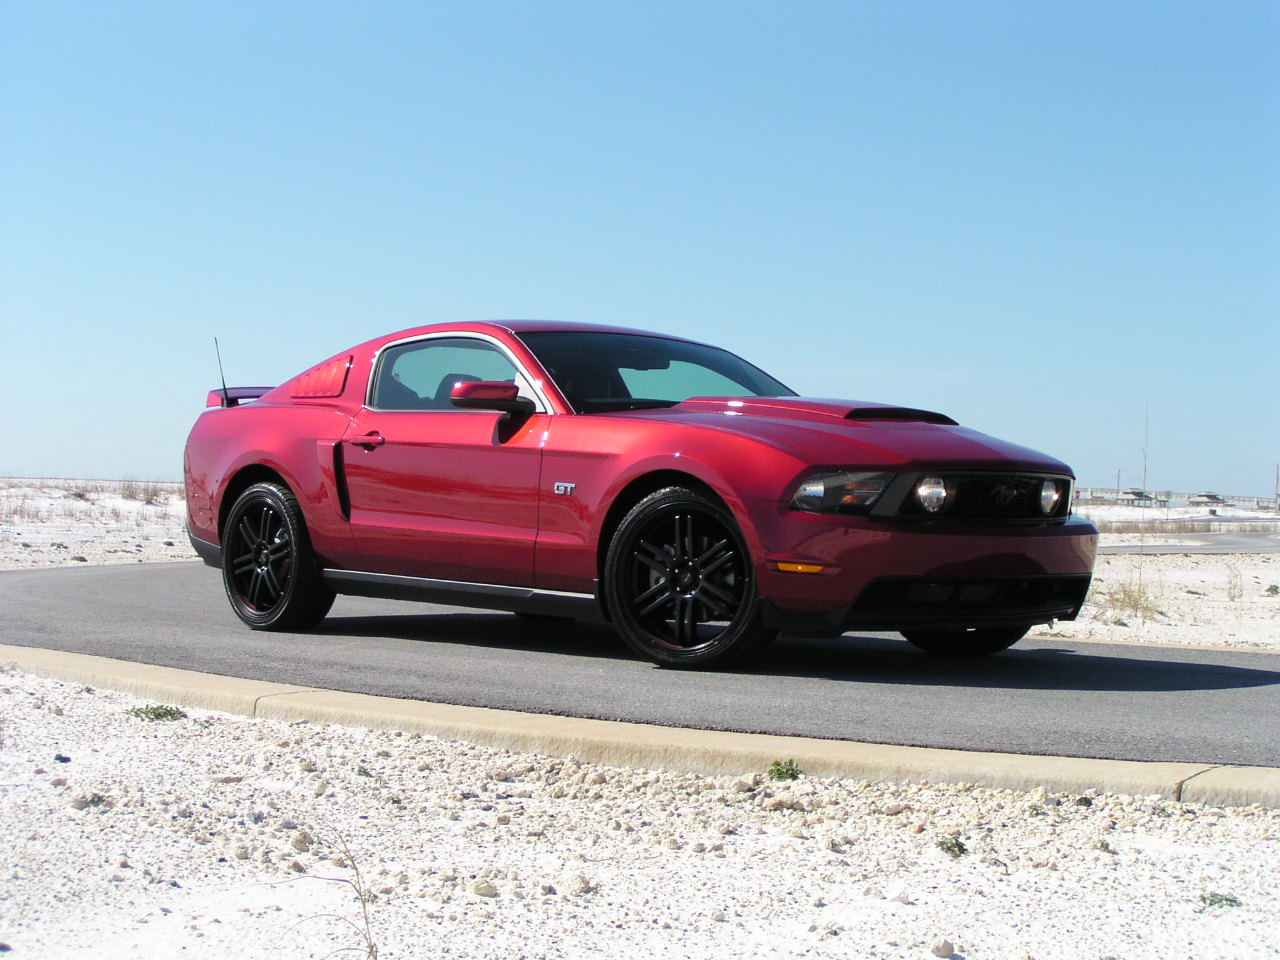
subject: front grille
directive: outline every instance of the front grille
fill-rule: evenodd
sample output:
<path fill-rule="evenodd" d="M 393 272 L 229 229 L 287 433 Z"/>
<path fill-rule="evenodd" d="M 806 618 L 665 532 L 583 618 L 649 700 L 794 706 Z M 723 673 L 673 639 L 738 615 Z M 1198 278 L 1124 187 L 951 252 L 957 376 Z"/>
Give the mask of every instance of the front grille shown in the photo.
<path fill-rule="evenodd" d="M 854 618 L 873 618 L 889 622 L 921 620 L 953 620 L 959 622 L 997 618 L 1060 619 L 1073 616 L 1083 602 L 1090 580 L 1089 576 L 1037 576 L 1033 577 L 969 578 L 886 578 L 872 582 L 850 610 Z"/>
<path fill-rule="evenodd" d="M 926 511 L 916 498 L 913 489 L 903 500 L 900 511 L 903 515 L 930 519 L 961 520 L 1042 520 L 1066 516 L 1070 507 L 1069 486 L 1064 478 L 1050 478 L 1044 475 L 1008 473 L 992 474 L 981 473 L 939 472 L 926 475 L 940 477 L 947 483 L 948 495 L 944 508 L 934 515 Z M 1052 514 L 1046 515 L 1040 509 L 1040 491 L 1046 479 L 1055 479 L 1064 486 L 1064 493 Z"/>

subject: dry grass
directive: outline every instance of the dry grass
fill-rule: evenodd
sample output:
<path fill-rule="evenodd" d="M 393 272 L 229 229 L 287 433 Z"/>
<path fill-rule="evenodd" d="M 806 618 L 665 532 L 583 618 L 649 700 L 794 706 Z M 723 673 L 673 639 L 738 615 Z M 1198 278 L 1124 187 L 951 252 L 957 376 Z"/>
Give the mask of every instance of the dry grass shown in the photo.
<path fill-rule="evenodd" d="M 145 503 L 154 505 L 163 502 L 168 499 L 171 484 L 166 484 L 156 481 L 147 481 L 142 484 L 141 497 Z"/>
<path fill-rule="evenodd" d="M 1114 622 L 1118 621 L 1133 620 L 1145 621 L 1153 619 L 1162 613 L 1160 606 L 1161 593 L 1146 581 L 1141 571 L 1131 572 L 1129 578 L 1106 593 L 1095 595 L 1092 599 L 1093 605 Z"/>
<path fill-rule="evenodd" d="M 166 523 L 186 497 L 181 483 L 127 479 L 120 481 L 85 481 L 79 480 L 0 478 L 0 524 L 10 529 L 0 531 L 0 535 L 8 535 L 16 525 L 72 523 L 111 524 L 127 523 L 141 528 L 154 523 Z"/>
<path fill-rule="evenodd" d="M 1241 573 L 1238 567 L 1233 563 L 1228 565 L 1226 591 L 1228 600 L 1233 602 L 1241 600 L 1244 592 L 1243 579 Z"/>
<path fill-rule="evenodd" d="M 0 498 L 0 523 L 11 523 L 21 521 L 38 521 L 44 519 L 44 515 L 37 504 L 33 503 L 29 497 L 23 496 L 14 497 L 6 495 Z"/>

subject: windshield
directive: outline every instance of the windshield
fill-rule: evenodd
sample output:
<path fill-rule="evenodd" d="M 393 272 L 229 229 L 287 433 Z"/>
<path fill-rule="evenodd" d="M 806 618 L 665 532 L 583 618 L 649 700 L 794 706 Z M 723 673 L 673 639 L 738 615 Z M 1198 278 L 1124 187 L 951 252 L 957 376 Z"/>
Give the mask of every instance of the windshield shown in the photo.
<path fill-rule="evenodd" d="M 699 344 L 642 335 L 586 332 L 546 331 L 519 334 L 579 414 L 672 406 L 691 397 L 794 396 L 793 392 L 767 374 L 724 350 Z"/>

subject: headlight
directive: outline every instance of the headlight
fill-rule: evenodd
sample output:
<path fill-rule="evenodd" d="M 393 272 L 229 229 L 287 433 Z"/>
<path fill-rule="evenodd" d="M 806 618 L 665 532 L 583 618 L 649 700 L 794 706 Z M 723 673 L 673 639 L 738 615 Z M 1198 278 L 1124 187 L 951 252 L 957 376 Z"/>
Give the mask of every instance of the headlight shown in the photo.
<path fill-rule="evenodd" d="M 1054 513 L 1062 500 L 1063 492 L 1062 486 L 1058 481 L 1045 480 L 1041 488 L 1039 501 L 1041 512 L 1047 516 Z"/>
<path fill-rule="evenodd" d="M 925 476 L 920 480 L 915 489 L 915 496 L 919 503 L 928 513 L 935 514 L 941 511 L 945 505 L 949 492 L 946 482 L 942 478 L 934 476 Z"/>
<path fill-rule="evenodd" d="M 864 512 L 871 507 L 883 492 L 891 479 L 891 475 L 864 473 L 838 473 L 812 477 L 802 483 L 793 497 L 791 505 L 794 509 L 816 512 L 855 513 Z"/>

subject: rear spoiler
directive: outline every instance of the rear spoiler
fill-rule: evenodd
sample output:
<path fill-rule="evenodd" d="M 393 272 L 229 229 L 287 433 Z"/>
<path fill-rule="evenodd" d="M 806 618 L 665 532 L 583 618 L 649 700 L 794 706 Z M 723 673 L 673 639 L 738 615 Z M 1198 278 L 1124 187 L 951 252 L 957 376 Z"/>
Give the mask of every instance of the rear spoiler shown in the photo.
<path fill-rule="evenodd" d="M 264 387 L 238 387 L 228 388 L 220 387 L 209 391 L 206 402 L 206 407 L 233 407 L 244 401 L 257 399 L 276 388 L 263 386 Z"/>

